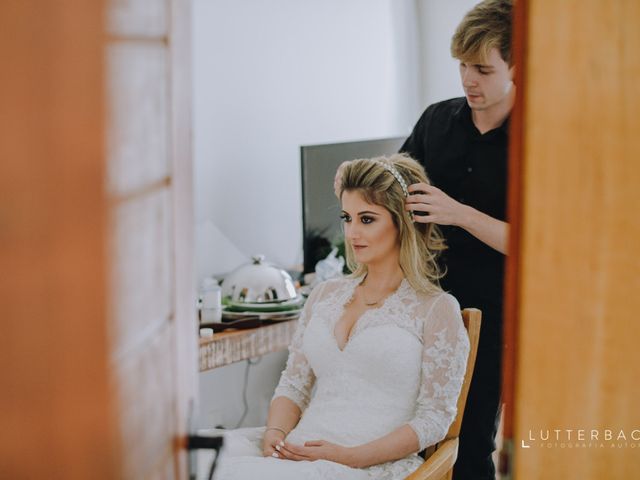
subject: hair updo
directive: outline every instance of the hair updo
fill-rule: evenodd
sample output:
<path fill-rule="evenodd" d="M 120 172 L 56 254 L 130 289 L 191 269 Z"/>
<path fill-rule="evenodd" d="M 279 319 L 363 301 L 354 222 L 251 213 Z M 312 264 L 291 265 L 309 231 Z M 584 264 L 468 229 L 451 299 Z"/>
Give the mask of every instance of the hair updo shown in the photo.
<path fill-rule="evenodd" d="M 341 180 L 339 186 L 340 199 L 344 191 L 358 191 L 366 202 L 384 207 L 390 214 L 397 229 L 400 246 L 399 260 L 401 269 L 409 283 L 416 291 L 427 292 L 440 292 L 439 281 L 443 274 L 437 264 L 437 257 L 446 248 L 444 239 L 437 225 L 432 223 L 414 223 L 411 215 L 405 208 L 406 195 L 401 184 L 389 169 L 385 168 L 385 164 L 393 166 L 404 180 L 406 186 L 416 183 L 430 183 L 422 166 L 406 154 L 397 154 L 387 157 L 377 157 L 369 159 L 358 159 L 346 162 L 341 167 Z M 354 277 L 366 274 L 367 266 L 356 262 L 353 250 L 350 244 L 345 240 L 346 261 Z"/>

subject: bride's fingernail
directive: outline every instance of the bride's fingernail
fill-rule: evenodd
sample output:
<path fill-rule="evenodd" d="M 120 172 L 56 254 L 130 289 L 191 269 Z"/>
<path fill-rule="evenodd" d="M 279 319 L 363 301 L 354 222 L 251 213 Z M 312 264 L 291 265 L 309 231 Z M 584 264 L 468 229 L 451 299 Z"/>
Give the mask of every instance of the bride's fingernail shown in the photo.
<path fill-rule="evenodd" d="M 279 455 L 278 454 L 274 452 L 273 454 L 272 452 L 272 457 L 279 458 Z"/>
<path fill-rule="evenodd" d="M 281 447 L 280 445 L 276 445 L 275 448 L 276 450 L 280 451 Z"/>
<path fill-rule="evenodd" d="M 284 442 L 282 441 L 280 441 L 279 445 L 281 446 L 285 446 Z"/>

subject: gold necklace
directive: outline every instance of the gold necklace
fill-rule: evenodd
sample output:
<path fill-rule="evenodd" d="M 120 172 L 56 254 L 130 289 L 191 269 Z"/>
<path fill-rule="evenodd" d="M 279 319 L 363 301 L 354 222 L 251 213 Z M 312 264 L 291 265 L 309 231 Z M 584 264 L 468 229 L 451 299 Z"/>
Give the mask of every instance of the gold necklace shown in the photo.
<path fill-rule="evenodd" d="M 383 297 L 378 300 L 373 302 L 369 302 L 367 301 L 363 291 L 361 291 L 362 298 L 366 306 L 372 306 L 376 305 L 381 301 Z"/>
<path fill-rule="evenodd" d="M 363 298 L 363 300 L 366 306 L 374 306 L 378 304 L 380 302 L 378 301 L 372 302 L 368 302 L 364 299 L 364 295 Z"/>
<path fill-rule="evenodd" d="M 379 299 L 373 302 L 368 302 L 366 298 L 363 290 L 364 288 L 364 283 L 367 277 L 365 276 L 358 286 L 362 287 L 361 292 L 362 299 L 366 307 L 367 306 L 374 306 L 378 304 L 389 295 L 384 295 Z M 355 292 L 346 304 L 347 305 L 351 304 L 355 299 Z M 397 291 L 397 288 L 396 290 L 393 291 Z"/>
<path fill-rule="evenodd" d="M 361 294 L 362 300 L 366 307 L 367 306 L 372 306 L 377 305 L 380 301 L 381 299 L 377 301 L 373 302 L 368 302 L 365 298 L 363 293 L 361 291 Z M 350 305 L 355 302 L 356 297 L 355 292 L 347 302 L 346 302 L 345 306 Z"/>
<path fill-rule="evenodd" d="M 366 306 L 374 306 L 376 305 L 386 297 L 385 295 L 373 302 L 368 302 L 365 296 L 364 291 L 364 282 L 366 279 L 366 275 L 365 277 L 359 286 L 362 287 L 361 292 L 362 297 L 363 301 Z"/>
<path fill-rule="evenodd" d="M 365 297 L 363 290 L 361 288 L 361 290 L 360 294 L 365 305 L 366 306 L 374 306 L 378 304 L 382 299 L 382 298 L 376 301 L 372 302 L 368 302 Z M 356 297 L 355 292 L 355 290 L 351 297 L 346 303 L 345 305 L 349 305 L 353 303 Z M 363 287 L 362 283 L 361 283 L 357 286 L 362 287 Z"/>

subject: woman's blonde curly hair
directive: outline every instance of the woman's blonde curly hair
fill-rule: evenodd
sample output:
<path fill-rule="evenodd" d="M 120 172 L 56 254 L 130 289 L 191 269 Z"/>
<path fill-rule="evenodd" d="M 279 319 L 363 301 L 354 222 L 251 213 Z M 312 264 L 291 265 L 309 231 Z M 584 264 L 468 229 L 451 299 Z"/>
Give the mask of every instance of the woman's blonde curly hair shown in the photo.
<path fill-rule="evenodd" d="M 437 263 L 437 257 L 446 247 L 443 237 L 437 225 L 432 223 L 414 223 L 405 206 L 406 196 L 400 183 L 383 164 L 392 165 L 404 180 L 407 186 L 416 183 L 430 183 L 422 166 L 416 161 L 405 154 L 396 154 L 391 156 L 352 160 L 341 165 L 341 178 L 338 192 L 341 198 L 343 191 L 358 191 L 368 203 L 381 206 L 388 210 L 398 231 L 400 247 L 399 259 L 401 268 L 410 285 L 417 291 L 428 293 L 440 292 L 439 279 L 443 275 Z M 356 263 L 352 246 L 345 240 L 346 260 L 354 278 L 367 273 L 367 265 Z"/>

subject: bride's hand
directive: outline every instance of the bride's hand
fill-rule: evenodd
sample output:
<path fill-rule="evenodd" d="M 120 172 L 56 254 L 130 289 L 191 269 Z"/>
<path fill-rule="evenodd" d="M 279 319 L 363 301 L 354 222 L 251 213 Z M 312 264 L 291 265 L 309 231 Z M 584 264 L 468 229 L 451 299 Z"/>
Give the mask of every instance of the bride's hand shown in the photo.
<path fill-rule="evenodd" d="M 356 459 L 354 458 L 353 449 L 349 447 L 345 447 L 322 440 L 308 441 L 302 446 L 289 443 L 284 441 L 275 447 L 281 458 L 299 461 L 304 460 L 308 461 L 323 460 L 327 460 L 342 464 L 349 466 L 356 467 Z"/>
<path fill-rule="evenodd" d="M 263 439 L 263 456 L 267 457 L 272 456 L 277 456 L 281 458 L 277 451 L 274 447 L 284 440 L 285 436 L 283 432 L 275 429 L 270 429 L 265 432 Z"/>

